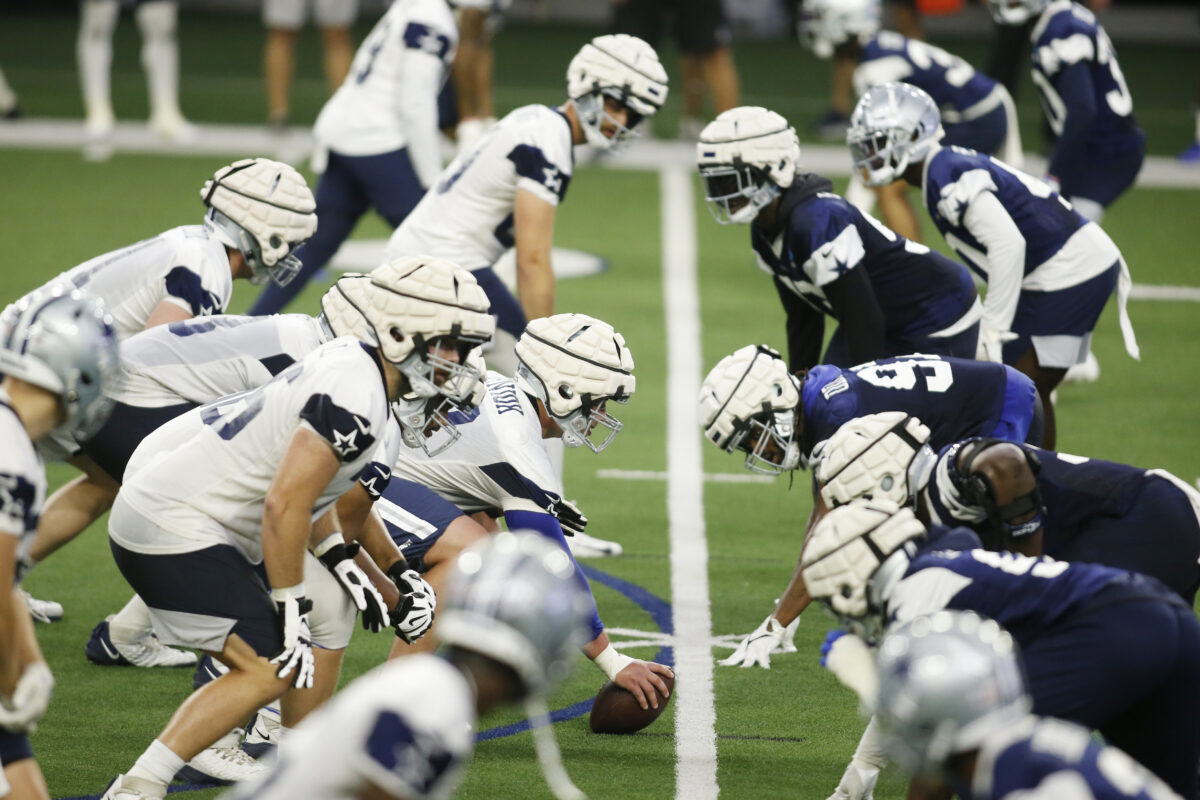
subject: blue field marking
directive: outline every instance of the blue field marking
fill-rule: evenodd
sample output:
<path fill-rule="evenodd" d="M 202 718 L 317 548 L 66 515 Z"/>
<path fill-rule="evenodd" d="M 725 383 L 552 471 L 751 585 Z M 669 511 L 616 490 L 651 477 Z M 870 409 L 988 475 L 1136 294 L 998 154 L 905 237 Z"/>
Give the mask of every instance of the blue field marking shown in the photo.
<path fill-rule="evenodd" d="M 672 610 L 669 602 L 641 587 L 592 567 L 581 564 L 581 568 L 588 579 L 619 592 L 647 612 L 660 631 L 667 634 L 673 634 Z M 550 719 L 554 723 L 575 719 L 590 712 L 595 700 L 594 696 L 585 700 L 551 712 Z M 493 728 L 476 733 L 476 741 L 480 742 L 514 735 L 530 730 L 528 719 L 517 723 Z M 186 784 L 173 784 L 168 790 L 169 794 L 213 789 L 219 787 L 190 783 Z M 674 665 L 673 648 L 663 647 L 658 650 L 653 660 L 670 666 Z M 62 798 L 56 800 L 99 800 L 102 794 Z"/>

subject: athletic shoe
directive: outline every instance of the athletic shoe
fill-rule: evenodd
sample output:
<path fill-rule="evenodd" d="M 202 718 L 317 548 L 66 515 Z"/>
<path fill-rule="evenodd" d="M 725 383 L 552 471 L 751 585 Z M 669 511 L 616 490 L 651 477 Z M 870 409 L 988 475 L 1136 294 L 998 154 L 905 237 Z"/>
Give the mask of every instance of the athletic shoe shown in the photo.
<path fill-rule="evenodd" d="M 159 786 L 147 780 L 120 774 L 107 788 L 100 800 L 155 800 L 163 795 Z"/>
<path fill-rule="evenodd" d="M 110 631 L 109 620 L 105 619 L 95 627 L 85 648 L 85 654 L 89 661 L 102 666 L 176 667 L 191 666 L 197 664 L 197 657 L 194 652 L 164 646 L 152 632 L 140 641 L 132 644 L 113 642 Z"/>
<path fill-rule="evenodd" d="M 253 758 L 260 760 L 275 750 L 277 742 L 277 735 L 280 725 L 278 709 L 274 709 L 274 713 L 269 715 L 265 709 L 260 709 L 256 716 L 241 745 L 241 749 Z"/>
<path fill-rule="evenodd" d="M 623 550 L 622 545 L 616 542 L 599 539 L 581 532 L 566 538 L 573 554 L 578 558 L 596 558 L 622 555 Z"/>
<path fill-rule="evenodd" d="M 1189 164 L 1200 164 L 1200 142 L 1193 142 L 1188 148 L 1177 155 L 1176 159 L 1181 162 Z"/>
<path fill-rule="evenodd" d="M 22 588 L 21 592 L 32 618 L 37 622 L 50 623 L 61 620 L 64 615 L 63 605 L 54 601 L 40 600 L 33 597 Z"/>
<path fill-rule="evenodd" d="M 213 745 L 199 754 L 186 764 L 175 776 L 175 780 L 212 785 L 228 785 L 251 778 L 265 771 L 266 767 L 240 749 L 238 743 L 243 731 L 239 728 L 235 728 L 220 739 Z"/>
<path fill-rule="evenodd" d="M 1062 380 L 1067 383 L 1093 383 L 1098 381 L 1101 372 L 1099 363 L 1094 354 L 1090 350 L 1084 362 L 1070 366 Z"/>

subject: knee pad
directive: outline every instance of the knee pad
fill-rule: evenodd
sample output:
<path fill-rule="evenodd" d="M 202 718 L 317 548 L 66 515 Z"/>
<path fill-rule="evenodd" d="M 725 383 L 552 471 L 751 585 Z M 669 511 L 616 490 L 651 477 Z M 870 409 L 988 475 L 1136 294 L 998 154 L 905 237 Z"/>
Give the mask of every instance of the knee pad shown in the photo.
<path fill-rule="evenodd" d="M 305 554 L 305 585 L 307 596 L 314 604 L 308 616 L 313 644 L 331 650 L 339 650 L 347 646 L 353 634 L 357 610 L 352 600 L 335 577 L 310 553 Z"/>

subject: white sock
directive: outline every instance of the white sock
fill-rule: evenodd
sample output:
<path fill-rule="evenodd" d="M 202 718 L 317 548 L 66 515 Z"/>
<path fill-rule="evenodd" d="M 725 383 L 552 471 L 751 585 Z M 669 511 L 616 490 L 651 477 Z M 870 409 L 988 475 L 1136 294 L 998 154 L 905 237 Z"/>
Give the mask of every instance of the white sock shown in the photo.
<path fill-rule="evenodd" d="M 178 101 L 179 65 L 178 46 L 176 36 L 177 8 L 175 2 L 160 1 L 144 3 L 137 8 L 136 16 L 142 35 L 141 61 L 146 73 L 151 118 L 162 116 L 181 116 Z"/>
<path fill-rule="evenodd" d="M 17 103 L 18 99 L 16 94 L 6 81 L 2 70 L 0 70 L 0 113 L 5 113 L 12 109 Z"/>
<path fill-rule="evenodd" d="M 124 608 L 109 621 L 109 633 L 114 642 L 125 644 L 134 644 L 149 636 L 152 632 L 152 626 L 147 605 L 139 596 L 134 595 Z"/>
<path fill-rule="evenodd" d="M 77 53 L 85 110 L 89 117 L 112 117 L 110 77 L 112 54 L 112 38 L 119 12 L 118 0 L 82 0 L 80 14 L 80 27 L 77 42 Z"/>
<path fill-rule="evenodd" d="M 175 774 L 187 763 L 157 738 L 151 744 L 137 760 L 135 764 L 126 774 L 131 777 L 147 780 L 163 786 L 164 791 L 174 778 Z"/>

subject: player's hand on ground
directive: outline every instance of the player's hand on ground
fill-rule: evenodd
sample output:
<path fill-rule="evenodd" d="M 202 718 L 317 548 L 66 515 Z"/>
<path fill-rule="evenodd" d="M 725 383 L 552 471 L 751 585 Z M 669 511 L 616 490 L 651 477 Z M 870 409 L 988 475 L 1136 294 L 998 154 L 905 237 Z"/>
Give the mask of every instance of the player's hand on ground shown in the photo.
<path fill-rule="evenodd" d="M 838 786 L 833 793 L 827 800 L 873 800 L 873 790 L 879 776 L 879 769 L 868 767 L 859 767 L 852 762 L 846 769 Z"/>
<path fill-rule="evenodd" d="M 0 728 L 15 733 L 32 731 L 47 710 L 55 682 L 53 675 L 45 662 L 35 662 L 27 666 L 19 678 L 12 697 L 0 698 Z"/>
<path fill-rule="evenodd" d="M 353 559 L 358 550 L 358 544 L 347 546 L 342 538 L 341 534 L 333 534 L 318 546 L 314 553 L 322 563 L 335 577 L 352 600 L 361 615 L 363 628 L 376 634 L 389 624 L 389 612 L 383 597 Z"/>
<path fill-rule="evenodd" d="M 663 664 L 635 659 L 621 670 L 613 679 L 614 683 L 632 694 L 643 709 L 651 707 L 658 708 L 659 702 L 669 696 L 669 690 L 661 676 L 665 675 L 673 677 L 674 673 L 670 668 Z"/>
<path fill-rule="evenodd" d="M 403 568 L 403 565 L 396 565 L 388 570 L 388 576 L 396 585 L 400 593 L 400 598 L 395 608 L 391 611 L 390 620 L 397 637 L 410 644 L 422 637 L 430 628 L 434 620 L 436 608 L 436 595 L 431 585 L 414 570 Z"/>
<path fill-rule="evenodd" d="M 312 687 L 315 668 L 311 638 L 307 617 L 313 603 L 303 596 L 294 595 L 285 589 L 270 592 L 275 603 L 283 642 L 281 650 L 269 662 L 278 666 L 277 677 L 284 678 L 292 677 L 291 686 L 301 689 Z"/>
<path fill-rule="evenodd" d="M 755 631 L 746 636 L 730 656 L 718 662 L 721 666 L 740 666 L 744 668 L 755 666 L 770 670 L 770 654 L 781 647 L 785 638 L 786 628 L 770 615 Z"/>

